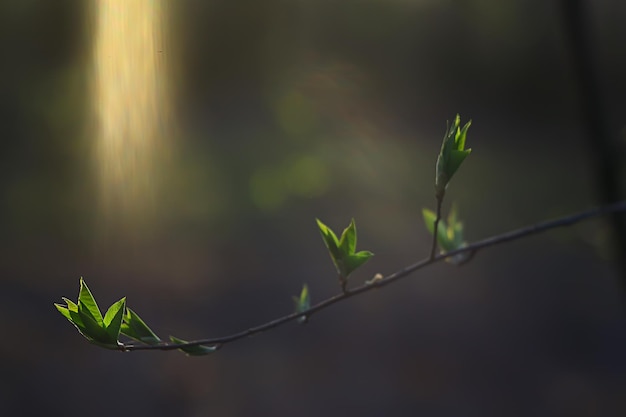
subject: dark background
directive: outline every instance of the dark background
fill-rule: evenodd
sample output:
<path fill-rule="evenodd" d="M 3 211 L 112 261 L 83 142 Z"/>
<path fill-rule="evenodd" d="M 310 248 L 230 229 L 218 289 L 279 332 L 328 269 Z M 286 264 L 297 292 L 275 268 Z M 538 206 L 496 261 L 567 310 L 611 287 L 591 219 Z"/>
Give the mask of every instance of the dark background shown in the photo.
<path fill-rule="evenodd" d="M 474 151 L 451 183 L 446 204 L 458 203 L 469 241 L 597 205 L 600 200 L 582 99 L 563 18 L 562 2 L 552 1 L 282 0 L 176 1 L 167 10 L 172 35 L 161 52 L 170 63 L 176 127 L 165 143 L 170 154 L 149 221 L 104 223 L 93 165 L 94 132 L 90 131 L 89 73 L 95 3 L 73 0 L 0 2 L 0 198 L 0 314 L 4 339 L 0 344 L 0 416 L 216 415 L 505 416 L 626 416 L 626 319 L 616 260 L 620 254 L 610 239 L 611 225 L 602 219 L 486 250 L 465 266 L 436 265 L 394 285 L 341 303 L 313 317 L 307 326 L 287 325 L 256 337 L 237 342 L 208 357 L 189 358 L 177 352 L 110 352 L 86 343 L 52 306 L 64 296 L 74 299 L 82 275 L 104 308 L 123 295 L 158 334 L 190 339 L 226 335 L 291 312 L 292 298 L 308 282 L 314 303 L 339 291 L 334 272 L 313 220 L 318 217 L 337 230 L 357 219 L 360 246 L 377 254 L 352 280 L 359 283 L 378 272 L 388 274 L 427 255 L 430 239 L 421 221 L 421 208 L 434 208 L 433 186 L 435 159 L 446 124 L 456 113 L 473 122 L 467 143 Z M 584 3 L 606 126 L 615 155 L 624 155 L 626 96 L 626 2 L 599 0 Z"/>

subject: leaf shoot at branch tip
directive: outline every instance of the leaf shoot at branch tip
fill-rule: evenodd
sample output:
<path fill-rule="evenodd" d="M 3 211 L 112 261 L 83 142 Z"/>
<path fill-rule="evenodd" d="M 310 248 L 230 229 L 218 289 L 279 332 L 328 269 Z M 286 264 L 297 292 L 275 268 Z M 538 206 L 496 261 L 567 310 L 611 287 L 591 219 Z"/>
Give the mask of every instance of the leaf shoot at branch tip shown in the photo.
<path fill-rule="evenodd" d="M 317 224 L 330 255 L 339 275 L 340 282 L 344 291 L 348 276 L 371 258 L 374 254 L 369 251 L 362 251 L 356 252 L 357 235 L 355 221 L 353 218 L 348 227 L 345 228 L 339 239 L 335 233 L 319 219 L 316 219 Z"/>
<path fill-rule="evenodd" d="M 468 130 L 471 125 L 471 120 L 465 124 L 461 129 L 460 124 L 460 116 L 457 114 L 452 125 L 447 130 L 443 140 L 441 149 L 437 159 L 436 168 L 435 186 L 437 199 L 442 200 L 448 184 L 466 157 L 471 153 L 471 149 L 465 149 L 465 144 Z"/>

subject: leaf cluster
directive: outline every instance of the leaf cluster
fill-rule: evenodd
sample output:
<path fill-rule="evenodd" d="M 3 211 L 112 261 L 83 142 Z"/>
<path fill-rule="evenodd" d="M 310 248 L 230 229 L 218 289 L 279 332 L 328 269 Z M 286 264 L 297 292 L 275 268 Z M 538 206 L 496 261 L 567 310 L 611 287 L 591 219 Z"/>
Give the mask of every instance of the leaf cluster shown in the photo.
<path fill-rule="evenodd" d="M 103 317 L 94 297 L 81 276 L 79 283 L 79 291 L 78 298 L 76 303 L 67 298 L 63 297 L 65 304 L 54 303 L 57 310 L 73 324 L 77 329 L 89 342 L 108 349 L 124 350 L 125 344 L 120 341 L 120 334 L 149 346 L 159 346 L 163 344 L 162 340 L 152 331 L 136 312 L 126 306 L 126 297 L 121 299 L 110 306 Z M 217 350 L 218 346 L 183 346 L 179 349 L 189 355 L 204 355 Z M 188 342 L 170 335 L 171 342 L 178 344 L 184 344 Z"/>
<path fill-rule="evenodd" d="M 352 219 L 348 227 L 344 229 L 339 239 L 332 229 L 331 229 L 318 219 L 316 219 L 318 227 L 321 233 L 324 242 L 329 252 L 331 258 L 337 270 L 342 288 L 345 291 L 348 276 L 354 271 L 370 259 L 374 254 L 369 251 L 362 251 L 356 252 L 356 247 L 357 237 L 355 221 Z"/>

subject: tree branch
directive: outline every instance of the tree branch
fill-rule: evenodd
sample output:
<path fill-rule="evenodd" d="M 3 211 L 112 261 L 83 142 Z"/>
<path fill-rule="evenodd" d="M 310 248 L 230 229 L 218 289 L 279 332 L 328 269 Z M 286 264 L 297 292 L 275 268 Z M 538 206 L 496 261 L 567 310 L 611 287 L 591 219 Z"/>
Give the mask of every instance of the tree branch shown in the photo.
<path fill-rule="evenodd" d="M 507 242 L 513 241 L 561 227 L 569 226 L 593 218 L 619 212 L 626 212 L 626 201 L 616 203 L 560 218 L 539 223 L 481 240 L 459 249 L 424 259 L 387 276 L 370 282 L 325 299 L 303 312 L 290 314 L 251 328 L 226 336 L 192 341 L 182 344 L 143 345 L 125 344 L 120 346 L 118 350 L 123 351 L 156 350 L 174 350 L 183 347 L 202 345 L 220 346 L 241 339 L 264 332 L 304 316 L 310 317 L 314 314 L 327 308 L 334 304 L 360 294 L 383 287 L 399 280 L 423 268 L 455 255 L 463 253 L 475 253 L 480 250 Z"/>

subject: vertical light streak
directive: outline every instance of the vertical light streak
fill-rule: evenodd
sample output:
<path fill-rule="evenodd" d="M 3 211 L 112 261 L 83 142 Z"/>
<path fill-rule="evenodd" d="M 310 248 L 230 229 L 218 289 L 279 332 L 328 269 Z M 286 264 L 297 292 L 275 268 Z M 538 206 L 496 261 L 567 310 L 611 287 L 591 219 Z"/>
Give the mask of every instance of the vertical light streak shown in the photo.
<path fill-rule="evenodd" d="M 164 134 L 169 121 L 164 46 L 165 23 L 161 1 L 155 0 L 95 0 L 95 14 L 96 30 L 93 51 L 93 96 L 96 138 L 96 156 L 103 218 L 125 228 L 145 224 L 154 212 L 159 170 L 159 165 L 162 161 Z"/>

